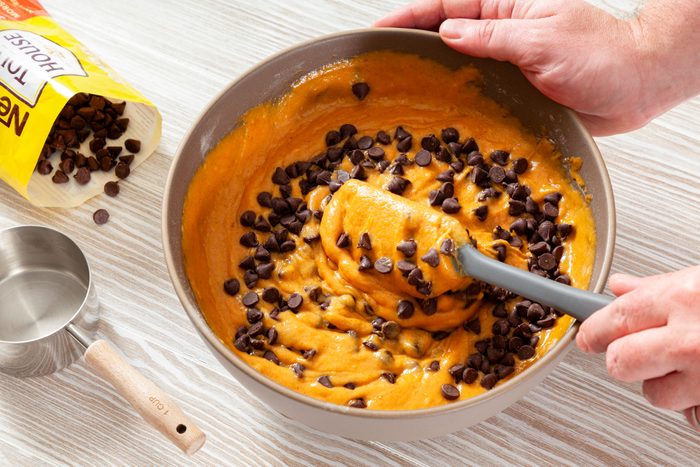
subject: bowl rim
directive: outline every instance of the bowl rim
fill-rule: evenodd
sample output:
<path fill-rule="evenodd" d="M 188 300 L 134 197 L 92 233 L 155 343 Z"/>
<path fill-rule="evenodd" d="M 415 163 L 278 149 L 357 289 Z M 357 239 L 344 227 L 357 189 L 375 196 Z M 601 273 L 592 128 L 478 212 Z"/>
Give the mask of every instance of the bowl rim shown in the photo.
<path fill-rule="evenodd" d="M 396 28 L 361 28 L 341 31 L 312 38 L 285 48 L 265 58 L 232 80 L 207 103 L 182 138 L 172 161 L 164 189 L 161 220 L 161 233 L 166 264 L 173 287 L 192 324 L 209 345 L 238 370 L 258 383 L 279 394 L 302 404 L 326 411 L 370 419 L 403 419 L 432 416 L 460 411 L 479 405 L 499 396 L 525 381 L 536 377 L 540 368 L 546 366 L 560 355 L 570 349 L 579 325 L 578 321 L 571 326 L 560 340 L 541 357 L 524 371 L 498 385 L 493 389 L 473 397 L 447 404 L 424 408 L 405 410 L 380 410 L 353 408 L 314 398 L 289 388 L 265 376 L 250 366 L 223 343 L 208 325 L 194 298 L 190 296 L 176 272 L 174 253 L 182 256 L 182 252 L 171 252 L 169 239 L 171 230 L 169 212 L 175 169 L 183 154 L 184 147 L 213 105 L 242 80 L 272 62 L 295 49 L 338 38 L 361 36 L 368 33 L 392 35 L 401 34 L 419 36 L 432 39 L 440 36 L 432 31 Z M 570 108 L 560 105 L 562 112 L 571 117 L 591 151 L 593 160 L 599 169 L 604 189 L 598 196 L 604 196 L 608 214 L 608 230 L 603 234 L 606 246 L 598 279 L 588 288 L 596 292 L 603 292 L 611 268 L 615 244 L 616 216 L 612 185 L 602 154 L 592 137 L 576 114 Z M 181 222 L 176 228 L 182 229 Z"/>

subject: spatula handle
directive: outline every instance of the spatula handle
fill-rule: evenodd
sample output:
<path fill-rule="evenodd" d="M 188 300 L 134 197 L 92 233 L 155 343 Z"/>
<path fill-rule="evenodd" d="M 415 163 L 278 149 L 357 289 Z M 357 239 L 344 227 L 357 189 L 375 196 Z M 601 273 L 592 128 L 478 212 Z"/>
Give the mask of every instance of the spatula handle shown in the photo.
<path fill-rule="evenodd" d="M 125 361 L 109 343 L 103 340 L 99 340 L 89 345 L 85 353 L 85 359 L 88 366 L 114 387 L 116 391 L 132 405 L 145 421 L 162 433 L 184 452 L 190 456 L 202 447 L 206 439 L 204 434 L 182 411 L 170 397 L 154 383 Z"/>
<path fill-rule="evenodd" d="M 556 309 L 582 321 L 611 302 L 613 298 L 609 296 L 582 290 L 545 278 L 533 273 L 502 263 L 483 254 L 471 246 L 466 246 L 458 249 L 458 258 L 463 271 L 470 276 L 490 284 L 504 288 L 529 299 Z"/>

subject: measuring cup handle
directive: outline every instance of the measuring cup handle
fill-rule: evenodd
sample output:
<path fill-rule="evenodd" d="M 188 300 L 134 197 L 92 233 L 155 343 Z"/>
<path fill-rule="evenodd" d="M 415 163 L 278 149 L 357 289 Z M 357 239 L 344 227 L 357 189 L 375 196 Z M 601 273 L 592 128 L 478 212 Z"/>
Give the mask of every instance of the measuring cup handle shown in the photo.
<path fill-rule="evenodd" d="M 103 340 L 98 340 L 90 345 L 85 352 L 85 360 L 89 367 L 114 387 L 116 391 L 132 405 L 144 420 L 163 434 L 188 455 L 192 455 L 202 447 L 206 440 L 205 434 L 189 419 L 169 396 L 155 384 L 126 362 L 109 343 Z"/>

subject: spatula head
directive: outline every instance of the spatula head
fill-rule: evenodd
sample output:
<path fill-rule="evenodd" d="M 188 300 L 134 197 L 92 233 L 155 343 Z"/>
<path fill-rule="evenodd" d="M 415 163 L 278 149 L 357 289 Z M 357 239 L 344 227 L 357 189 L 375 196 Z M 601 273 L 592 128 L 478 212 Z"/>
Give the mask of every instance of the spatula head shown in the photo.
<path fill-rule="evenodd" d="M 375 186 L 354 179 L 347 182 L 335 193 L 324 211 L 320 231 L 323 249 L 330 260 L 337 265 L 337 271 L 346 282 L 363 291 L 374 295 L 383 293 L 420 298 L 440 295 L 448 291 L 461 289 L 469 284 L 470 279 L 462 276 L 455 268 L 454 259 L 458 247 L 471 241 L 464 227 L 455 219 L 436 210 L 425 203 L 412 201 Z M 415 254 L 408 256 L 411 248 L 402 248 L 415 241 Z M 412 263 L 420 272 L 408 273 Z M 367 248 L 367 234 L 372 249 Z M 409 244 L 400 246 L 403 241 Z M 364 269 L 370 263 L 370 269 Z"/>

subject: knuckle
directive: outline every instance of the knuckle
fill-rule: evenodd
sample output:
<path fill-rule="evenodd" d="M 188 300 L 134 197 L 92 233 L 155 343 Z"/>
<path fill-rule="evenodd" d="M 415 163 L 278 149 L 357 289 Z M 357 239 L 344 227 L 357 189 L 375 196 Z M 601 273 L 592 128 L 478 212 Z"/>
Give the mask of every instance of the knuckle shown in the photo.
<path fill-rule="evenodd" d="M 606 355 L 606 365 L 608 373 L 614 378 L 618 380 L 625 381 L 627 380 L 627 374 L 625 362 L 619 345 L 614 341 L 608 348 Z"/>
<path fill-rule="evenodd" d="M 478 31 L 479 40 L 484 46 L 488 47 L 492 46 L 495 36 L 496 25 L 495 21 L 484 21 Z"/>

